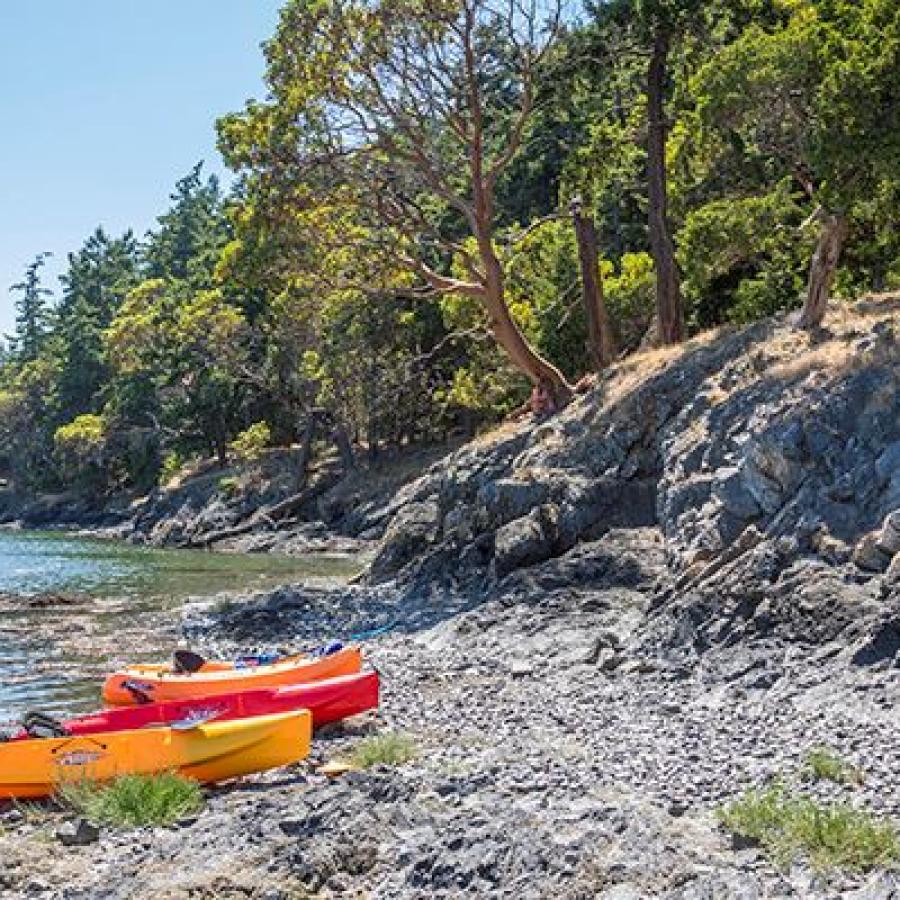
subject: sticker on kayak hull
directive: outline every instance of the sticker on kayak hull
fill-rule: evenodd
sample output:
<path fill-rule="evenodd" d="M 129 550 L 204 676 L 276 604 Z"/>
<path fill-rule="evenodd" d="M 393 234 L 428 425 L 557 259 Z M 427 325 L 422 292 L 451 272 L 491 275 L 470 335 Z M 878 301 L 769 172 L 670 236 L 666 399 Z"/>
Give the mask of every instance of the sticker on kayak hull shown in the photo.
<path fill-rule="evenodd" d="M 189 730 L 193 728 L 207 723 L 217 718 L 221 715 L 228 711 L 226 706 L 210 706 L 194 708 L 187 711 L 180 720 L 170 722 L 170 727 L 174 730 Z"/>
<path fill-rule="evenodd" d="M 102 759 L 107 755 L 105 753 L 96 751 L 72 751 L 59 757 L 55 761 L 56 765 L 69 767 L 89 765 Z"/>

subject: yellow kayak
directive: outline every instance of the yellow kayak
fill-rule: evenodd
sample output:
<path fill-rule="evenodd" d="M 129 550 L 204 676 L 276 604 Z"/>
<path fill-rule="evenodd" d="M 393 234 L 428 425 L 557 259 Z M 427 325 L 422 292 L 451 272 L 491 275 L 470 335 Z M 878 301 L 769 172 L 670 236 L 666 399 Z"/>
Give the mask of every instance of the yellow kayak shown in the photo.
<path fill-rule="evenodd" d="M 42 797 L 51 794 L 61 783 L 83 781 L 106 781 L 126 774 L 150 774 L 173 771 L 202 782 L 215 782 L 294 763 L 308 755 L 311 740 L 312 716 L 306 709 L 292 712 L 223 722 L 210 721 L 192 726 L 189 722 L 171 726 L 58 738 L 30 738 L 0 743 L 0 799 Z"/>

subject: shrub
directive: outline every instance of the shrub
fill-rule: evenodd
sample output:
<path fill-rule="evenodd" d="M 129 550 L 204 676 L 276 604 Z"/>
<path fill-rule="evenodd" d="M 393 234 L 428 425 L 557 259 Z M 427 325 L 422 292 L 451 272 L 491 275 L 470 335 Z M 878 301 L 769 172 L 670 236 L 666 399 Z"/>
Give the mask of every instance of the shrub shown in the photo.
<path fill-rule="evenodd" d="M 696 327 L 705 328 L 727 322 L 751 322 L 794 305 L 804 286 L 806 258 L 811 251 L 807 235 L 798 229 L 806 214 L 797 204 L 791 179 L 785 179 L 764 195 L 713 200 L 690 211 L 678 236 L 679 260 L 684 272 L 683 288 L 690 321 Z"/>
<path fill-rule="evenodd" d="M 73 421 L 59 427 L 54 434 L 54 443 L 58 449 L 75 454 L 80 457 L 86 457 L 97 452 L 103 446 L 105 439 L 105 423 L 102 417 L 94 414 L 84 414 L 76 417 Z"/>
<path fill-rule="evenodd" d="M 61 473 L 68 482 L 76 484 L 82 488 L 102 489 L 105 483 L 104 455 L 107 437 L 105 420 L 101 416 L 93 414 L 82 414 L 70 422 L 57 428 L 53 437 L 55 449 L 61 465 Z"/>
<path fill-rule="evenodd" d="M 180 472 L 184 466 L 186 461 L 182 454 L 177 451 L 172 451 L 165 456 L 160 469 L 159 480 L 161 485 L 166 485 L 173 481 Z"/>
<path fill-rule="evenodd" d="M 817 748 L 809 753 L 806 760 L 806 775 L 818 780 L 827 780 L 842 784 L 862 782 L 863 776 L 861 771 L 826 748 Z"/>
<path fill-rule="evenodd" d="M 876 818 L 869 813 L 846 804 L 820 804 L 805 796 L 788 796 L 780 785 L 774 785 L 763 791 L 751 791 L 719 812 L 720 821 L 729 831 L 758 843 L 779 866 L 788 866 L 798 855 L 805 854 L 814 867 L 821 870 L 836 868 L 858 870 L 895 867 L 900 861 L 900 838 L 893 824 Z"/>
<path fill-rule="evenodd" d="M 105 784 L 85 781 L 61 785 L 58 791 L 58 800 L 91 821 L 121 827 L 171 824 L 201 809 L 204 802 L 202 790 L 198 782 L 170 773 L 149 776 L 127 775 Z"/>
<path fill-rule="evenodd" d="M 418 752 L 415 742 L 410 736 L 400 733 L 387 733 L 365 739 L 354 748 L 350 757 L 350 763 L 357 768 L 364 769 L 378 765 L 399 766 L 415 758 Z"/>
<path fill-rule="evenodd" d="M 219 493 L 226 497 L 233 497 L 238 493 L 240 485 L 239 479 L 233 476 L 225 476 L 220 478 L 217 484 Z"/>
<path fill-rule="evenodd" d="M 645 253 L 627 253 L 622 256 L 617 272 L 610 262 L 604 260 L 601 265 L 604 292 L 610 316 L 618 332 L 620 350 L 630 351 L 638 347 L 647 330 L 655 319 L 655 276 L 652 257 Z"/>
<path fill-rule="evenodd" d="M 229 446 L 233 454 L 240 459 L 246 461 L 254 461 L 260 458 L 263 452 L 269 445 L 271 441 L 271 428 L 265 421 L 258 421 L 236 436 Z"/>

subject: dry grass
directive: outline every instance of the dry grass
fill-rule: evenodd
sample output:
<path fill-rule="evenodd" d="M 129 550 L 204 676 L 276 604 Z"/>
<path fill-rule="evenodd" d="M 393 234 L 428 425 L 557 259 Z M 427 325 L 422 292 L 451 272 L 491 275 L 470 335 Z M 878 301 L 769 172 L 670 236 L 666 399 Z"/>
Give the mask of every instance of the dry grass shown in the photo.
<path fill-rule="evenodd" d="M 396 767 L 415 759 L 419 752 L 416 742 L 410 735 L 397 732 L 390 732 L 370 737 L 362 741 L 353 748 L 348 760 L 355 768 L 364 769 L 379 765 Z"/>
<path fill-rule="evenodd" d="M 864 316 L 880 315 L 886 312 L 900 311 L 900 291 L 890 291 L 878 293 L 870 293 L 860 296 L 850 309 L 857 316 Z M 847 307 L 841 307 L 842 311 Z"/>
<path fill-rule="evenodd" d="M 682 345 L 653 348 L 636 352 L 611 367 L 604 380 L 605 387 L 604 408 L 610 407 L 660 373 L 692 352 L 712 344 L 727 334 L 733 332 L 733 328 L 724 326 L 698 333 Z"/>
<path fill-rule="evenodd" d="M 496 426 L 475 436 L 468 446 L 481 447 L 487 448 L 515 435 L 522 427 L 522 419 L 507 419 Z"/>
<path fill-rule="evenodd" d="M 804 351 L 798 348 L 797 354 L 773 365 L 765 373 L 767 377 L 782 381 L 797 381 L 817 371 L 827 371 L 830 376 L 838 376 L 849 371 L 857 364 L 849 344 L 843 341 L 830 341 L 816 349 Z"/>

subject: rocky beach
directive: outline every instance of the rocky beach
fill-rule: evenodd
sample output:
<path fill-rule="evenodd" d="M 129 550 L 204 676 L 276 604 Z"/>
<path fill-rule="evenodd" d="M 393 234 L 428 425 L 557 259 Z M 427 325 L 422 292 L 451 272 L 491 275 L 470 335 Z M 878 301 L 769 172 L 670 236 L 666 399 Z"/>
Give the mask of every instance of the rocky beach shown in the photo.
<path fill-rule="evenodd" d="M 310 761 L 211 791 L 204 811 L 170 828 L 103 832 L 84 847 L 60 847 L 54 835 L 65 814 L 52 808 L 10 808 L 0 814 L 0 896 L 46 898 L 345 897 L 676 898 L 890 898 L 900 891 L 890 867 L 821 869 L 801 854 L 779 862 L 756 843 L 734 836 L 719 820 L 723 806 L 774 781 L 824 803 L 843 803 L 898 822 L 896 735 L 900 650 L 900 313 L 876 302 L 839 313 L 812 339 L 780 319 L 698 337 L 679 350 L 650 352 L 620 363 L 557 416 L 513 423 L 454 451 L 387 493 L 347 505 L 335 536 L 370 541 L 375 555 L 363 576 L 342 587 L 291 586 L 187 606 L 181 625 L 184 641 L 210 652 L 305 643 L 368 631 L 365 652 L 384 680 L 381 711 L 318 734 Z M 406 734 L 418 748 L 412 761 L 326 778 L 318 764 L 341 757 L 368 734 Z M 859 777 L 837 781 L 813 777 L 809 755 L 821 747 L 848 762 Z M 261 522 L 258 541 L 270 541 L 272 528 Z M 226 528 L 230 502 L 216 498 Z M 329 529 L 321 516 L 302 528 Z"/>

